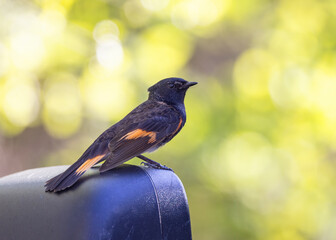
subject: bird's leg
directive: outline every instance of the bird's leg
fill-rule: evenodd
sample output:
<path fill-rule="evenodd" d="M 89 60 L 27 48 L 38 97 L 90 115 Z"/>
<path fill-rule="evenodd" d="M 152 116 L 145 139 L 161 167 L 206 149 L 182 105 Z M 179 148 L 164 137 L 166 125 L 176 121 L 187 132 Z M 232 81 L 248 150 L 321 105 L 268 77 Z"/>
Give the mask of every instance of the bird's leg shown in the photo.
<path fill-rule="evenodd" d="M 140 163 L 148 167 L 151 167 L 157 169 L 161 169 L 173 171 L 172 169 L 164 165 L 161 165 L 161 164 L 150 159 L 142 155 L 138 155 L 137 157 L 145 161 L 145 162 Z"/>

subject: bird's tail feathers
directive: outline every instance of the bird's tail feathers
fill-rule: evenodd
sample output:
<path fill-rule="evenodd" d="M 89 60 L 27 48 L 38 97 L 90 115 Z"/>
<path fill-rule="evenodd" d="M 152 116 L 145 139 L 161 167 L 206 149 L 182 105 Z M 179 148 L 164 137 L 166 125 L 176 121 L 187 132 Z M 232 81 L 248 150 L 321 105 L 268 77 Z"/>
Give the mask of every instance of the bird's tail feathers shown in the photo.
<path fill-rule="evenodd" d="M 56 192 L 61 191 L 71 186 L 90 168 L 99 162 L 101 162 L 106 154 L 102 154 L 86 160 L 83 156 L 66 170 L 66 171 L 52 178 L 46 182 L 45 187 L 46 187 L 45 191 Z"/>

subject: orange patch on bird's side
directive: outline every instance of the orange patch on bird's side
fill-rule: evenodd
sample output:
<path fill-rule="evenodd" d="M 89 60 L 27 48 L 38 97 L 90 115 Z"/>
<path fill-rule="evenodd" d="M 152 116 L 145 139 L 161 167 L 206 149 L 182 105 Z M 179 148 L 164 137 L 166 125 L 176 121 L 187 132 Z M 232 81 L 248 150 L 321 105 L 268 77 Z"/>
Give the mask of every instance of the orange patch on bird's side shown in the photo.
<path fill-rule="evenodd" d="M 182 123 L 182 119 L 181 117 L 177 128 L 174 132 L 173 135 L 180 129 Z"/>
<path fill-rule="evenodd" d="M 128 139 L 137 139 L 137 138 L 149 136 L 151 138 L 148 141 L 148 143 L 154 143 L 156 140 L 156 133 L 154 132 L 149 132 L 141 129 L 137 129 L 128 133 L 123 137 L 121 138 Z"/>
<path fill-rule="evenodd" d="M 99 155 L 93 158 L 87 160 L 76 170 L 76 174 L 78 175 L 83 173 L 93 166 L 94 165 L 106 155 L 104 153 L 103 155 Z"/>

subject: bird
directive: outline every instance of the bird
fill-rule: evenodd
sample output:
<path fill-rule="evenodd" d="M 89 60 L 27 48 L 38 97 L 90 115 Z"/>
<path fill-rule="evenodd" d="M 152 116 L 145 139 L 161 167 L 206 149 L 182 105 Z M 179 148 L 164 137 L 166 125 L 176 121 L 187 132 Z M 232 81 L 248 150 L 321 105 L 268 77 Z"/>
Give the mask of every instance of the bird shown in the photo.
<path fill-rule="evenodd" d="M 69 167 L 62 173 L 48 180 L 45 185 L 45 192 L 57 192 L 62 191 L 74 185 L 77 181 L 88 169 L 101 162 L 105 161 L 99 168 L 100 174 L 114 168 L 135 157 L 142 159 L 145 166 L 159 169 L 172 170 L 172 169 L 144 156 L 143 153 L 154 151 L 168 142 L 177 135 L 186 123 L 186 112 L 184 102 L 186 91 L 192 86 L 197 84 L 197 82 L 189 82 L 181 78 L 173 77 L 162 79 L 152 86 L 148 88 L 148 99 L 139 105 L 123 118 L 103 132 L 87 149 L 79 158 L 78 160 Z"/>

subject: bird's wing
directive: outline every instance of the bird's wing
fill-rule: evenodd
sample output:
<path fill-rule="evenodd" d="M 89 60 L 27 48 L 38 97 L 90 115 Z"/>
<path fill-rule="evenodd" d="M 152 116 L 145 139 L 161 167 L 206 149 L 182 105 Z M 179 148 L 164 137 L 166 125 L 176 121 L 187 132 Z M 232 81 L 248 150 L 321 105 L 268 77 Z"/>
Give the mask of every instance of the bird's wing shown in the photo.
<path fill-rule="evenodd" d="M 161 143 L 165 139 L 175 134 L 182 126 L 182 119 L 178 113 L 174 111 L 170 111 L 163 114 L 159 112 L 152 112 L 152 114 L 147 115 L 145 119 L 137 121 L 132 124 L 115 137 L 110 143 L 109 147 L 110 151 L 110 156 L 107 158 L 105 163 L 100 167 L 100 171 L 103 172 L 111 169 L 136 156 L 137 156 Z"/>

